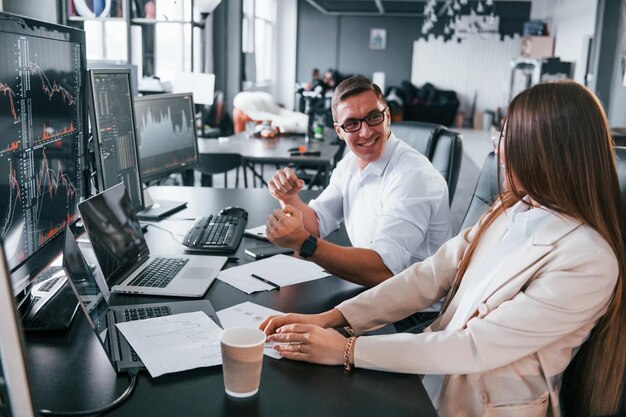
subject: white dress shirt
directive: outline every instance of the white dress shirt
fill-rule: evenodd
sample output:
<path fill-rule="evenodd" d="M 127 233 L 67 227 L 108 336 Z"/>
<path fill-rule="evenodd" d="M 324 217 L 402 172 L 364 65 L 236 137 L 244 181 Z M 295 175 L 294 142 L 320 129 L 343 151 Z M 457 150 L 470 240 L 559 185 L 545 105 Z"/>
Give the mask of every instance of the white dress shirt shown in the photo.
<path fill-rule="evenodd" d="M 345 221 L 347 232 L 353 246 L 375 250 L 392 273 L 397 274 L 414 263 L 421 261 L 432 255 L 450 236 L 451 232 L 447 186 L 444 179 L 427 158 L 391 133 L 381 158 L 368 164 L 362 171 L 359 167 L 357 158 L 350 152 L 338 164 L 331 177 L 329 186 L 317 198 L 308 204 L 316 212 L 321 237 L 325 237 L 338 228 L 341 221 Z"/>

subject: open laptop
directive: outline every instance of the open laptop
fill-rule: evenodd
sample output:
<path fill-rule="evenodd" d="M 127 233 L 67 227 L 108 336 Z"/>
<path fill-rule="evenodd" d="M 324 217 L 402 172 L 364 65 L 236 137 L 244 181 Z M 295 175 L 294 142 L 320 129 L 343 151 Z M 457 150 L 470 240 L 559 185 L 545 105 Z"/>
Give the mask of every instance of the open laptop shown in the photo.
<path fill-rule="evenodd" d="M 227 260 L 227 257 L 219 256 L 184 255 L 168 256 L 151 255 L 124 184 L 120 183 L 80 203 L 78 207 L 95 255 L 106 282 L 112 292 L 149 295 L 199 297 L 205 293 Z"/>
<path fill-rule="evenodd" d="M 70 284 L 89 323 L 105 350 L 111 362 L 118 372 L 124 371 L 136 368 L 144 368 L 143 364 L 124 337 L 116 328 L 115 323 L 197 311 L 203 311 L 217 323 L 221 324 L 209 300 L 180 301 L 176 302 L 113 306 L 109 306 L 107 297 L 100 287 L 84 258 L 70 230 L 66 229 L 63 263 Z"/>

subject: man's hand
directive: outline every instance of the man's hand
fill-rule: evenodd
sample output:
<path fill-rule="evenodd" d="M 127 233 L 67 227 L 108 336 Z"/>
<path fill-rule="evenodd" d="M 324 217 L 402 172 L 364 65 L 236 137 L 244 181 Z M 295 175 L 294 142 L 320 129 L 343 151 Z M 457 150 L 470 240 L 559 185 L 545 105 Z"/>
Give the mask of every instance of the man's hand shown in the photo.
<path fill-rule="evenodd" d="M 295 173 L 291 168 L 285 167 L 285 168 L 278 170 L 268 182 L 268 187 L 271 195 L 278 200 L 286 204 L 290 204 L 292 200 L 304 186 L 304 180 L 297 178 Z"/>
<path fill-rule="evenodd" d="M 303 242 L 308 238 L 309 234 L 304 226 L 301 212 L 290 205 L 286 205 L 282 210 L 276 209 L 268 216 L 266 223 L 266 232 L 268 240 L 278 246 L 294 249 L 297 253 Z"/>

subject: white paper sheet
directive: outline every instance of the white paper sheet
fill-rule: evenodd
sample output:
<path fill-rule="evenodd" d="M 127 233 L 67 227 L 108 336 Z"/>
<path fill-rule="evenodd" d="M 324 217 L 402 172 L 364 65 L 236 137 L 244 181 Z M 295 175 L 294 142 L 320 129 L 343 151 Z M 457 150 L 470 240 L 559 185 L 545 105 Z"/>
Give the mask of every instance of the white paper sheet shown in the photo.
<path fill-rule="evenodd" d="M 252 277 L 252 274 L 262 277 L 282 287 L 326 277 L 330 275 L 319 266 L 312 262 L 286 255 L 281 254 L 268 258 L 224 270 L 218 274 L 218 279 L 243 291 L 249 294 L 259 291 L 267 291 L 276 289 L 272 286 Z"/>
<path fill-rule="evenodd" d="M 257 227 L 246 229 L 243 233 L 247 236 L 253 237 L 261 240 L 268 241 L 266 234 L 266 225 L 262 225 Z"/>
<path fill-rule="evenodd" d="M 261 322 L 267 317 L 271 315 L 282 315 L 282 312 L 274 310 L 249 302 L 246 302 L 227 308 L 217 312 L 218 317 L 224 329 L 236 327 L 258 328 Z M 266 343 L 264 354 L 270 357 L 278 359 L 282 358 L 278 352 L 274 350 L 271 343 Z"/>
<path fill-rule="evenodd" d="M 202 311 L 199 311 L 143 320 L 115 324 L 139 356 L 153 378 L 164 374 L 208 366 L 218 365 L 222 364 L 220 345 L 218 337 L 222 329 Z"/>

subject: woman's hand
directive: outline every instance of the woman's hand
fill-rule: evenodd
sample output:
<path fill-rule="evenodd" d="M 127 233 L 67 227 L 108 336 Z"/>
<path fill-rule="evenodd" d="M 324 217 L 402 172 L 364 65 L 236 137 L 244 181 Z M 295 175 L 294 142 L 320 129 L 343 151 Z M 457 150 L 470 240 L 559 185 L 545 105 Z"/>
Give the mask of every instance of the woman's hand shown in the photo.
<path fill-rule="evenodd" d="M 327 365 L 341 365 L 344 361 L 344 353 L 348 339 L 333 329 L 325 329 L 319 326 L 311 324 L 297 324 L 288 324 L 278 328 L 275 333 L 268 336 L 267 340 L 274 343 L 274 349 L 280 353 L 285 358 Z"/>
<path fill-rule="evenodd" d="M 338 309 L 334 308 L 325 312 L 317 314 L 302 314 L 290 313 L 276 316 L 276 315 L 267 317 L 259 326 L 259 329 L 263 330 L 267 336 L 277 333 L 277 329 L 289 324 L 310 324 L 324 328 L 346 326 L 347 322 L 346 320 Z"/>
<path fill-rule="evenodd" d="M 315 325 L 321 327 L 327 327 L 325 319 L 323 318 L 323 314 L 304 314 L 288 313 L 288 314 L 268 317 L 259 325 L 259 329 L 263 330 L 267 336 L 274 334 L 279 328 L 286 325 L 298 323 Z"/>

